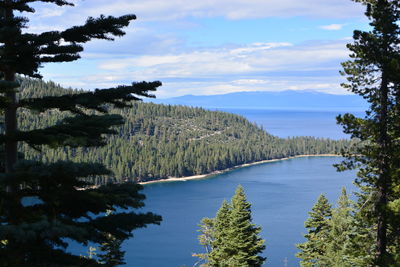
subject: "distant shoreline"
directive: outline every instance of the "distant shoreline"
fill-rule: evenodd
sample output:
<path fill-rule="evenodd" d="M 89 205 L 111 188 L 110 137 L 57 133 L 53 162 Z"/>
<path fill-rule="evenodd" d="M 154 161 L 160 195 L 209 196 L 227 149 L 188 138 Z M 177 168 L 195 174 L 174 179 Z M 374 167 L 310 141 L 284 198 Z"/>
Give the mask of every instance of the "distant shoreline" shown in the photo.
<path fill-rule="evenodd" d="M 148 181 L 144 182 L 139 182 L 138 184 L 144 185 L 157 183 L 174 182 L 181 182 L 193 180 L 205 179 L 210 177 L 213 176 L 231 171 L 237 169 L 255 165 L 272 162 L 282 161 L 296 158 L 309 157 L 339 157 L 342 155 L 336 154 L 320 154 L 314 155 L 310 154 L 307 154 L 303 155 L 299 155 L 295 156 L 276 159 L 265 160 L 248 163 L 243 164 L 222 170 L 218 171 L 215 171 L 208 174 L 197 175 L 182 177 L 172 177 L 164 179 Z"/>

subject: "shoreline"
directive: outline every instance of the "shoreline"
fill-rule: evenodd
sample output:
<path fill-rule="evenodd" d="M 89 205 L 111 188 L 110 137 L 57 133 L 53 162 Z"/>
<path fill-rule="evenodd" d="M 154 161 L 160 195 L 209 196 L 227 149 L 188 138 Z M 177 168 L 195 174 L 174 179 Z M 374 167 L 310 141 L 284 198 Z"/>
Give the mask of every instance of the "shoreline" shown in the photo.
<path fill-rule="evenodd" d="M 184 182 L 192 180 L 197 180 L 211 178 L 209 177 L 213 176 L 231 171 L 237 169 L 251 166 L 261 164 L 267 163 L 287 160 L 292 159 L 306 157 L 339 157 L 342 155 L 336 154 L 319 154 L 315 155 L 309 154 L 310 155 L 307 154 L 303 155 L 299 155 L 295 156 L 276 159 L 265 160 L 242 164 L 237 166 L 232 167 L 222 170 L 212 172 L 207 174 L 197 175 L 182 177 L 170 177 L 165 179 L 155 180 L 143 182 L 138 182 L 138 184 L 144 185 L 157 183 L 174 182 Z"/>

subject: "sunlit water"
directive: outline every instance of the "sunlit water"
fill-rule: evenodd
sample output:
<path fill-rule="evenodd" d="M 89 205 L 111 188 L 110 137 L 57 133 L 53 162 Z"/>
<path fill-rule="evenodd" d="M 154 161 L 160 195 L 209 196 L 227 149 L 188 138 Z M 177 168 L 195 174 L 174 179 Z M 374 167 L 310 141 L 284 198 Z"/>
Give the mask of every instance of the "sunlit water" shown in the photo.
<path fill-rule="evenodd" d="M 249 200 L 252 204 L 254 223 L 263 227 L 262 236 L 266 241 L 265 255 L 269 258 L 264 266 L 285 266 L 284 262 L 286 258 L 289 266 L 298 266 L 298 260 L 294 255 L 297 251 L 295 244 L 303 241 L 304 223 L 308 216 L 308 212 L 311 208 L 319 195 L 323 192 L 334 204 L 343 185 L 352 190 L 352 182 L 355 174 L 351 172 L 337 173 L 332 164 L 339 162 L 342 158 L 334 157 L 306 157 L 257 165 L 228 172 L 209 179 L 183 182 L 160 183 L 145 186 L 144 192 L 147 197 L 145 210 L 154 212 L 163 216 L 162 226 L 151 226 L 146 229 L 136 231 L 134 238 L 125 242 L 126 258 L 129 266 L 183 266 L 193 266 L 197 260 L 190 255 L 195 252 L 203 252 L 202 247 L 198 245 L 197 236 L 198 224 L 202 217 L 213 217 L 224 199 L 230 199 L 239 184 L 243 185 Z"/>
<path fill-rule="evenodd" d="M 297 251 L 295 244 L 304 241 L 303 235 L 306 231 L 303 226 L 310 210 L 320 193 L 324 193 L 334 204 L 343 185 L 353 190 L 352 182 L 355 176 L 353 172 L 337 173 L 332 164 L 339 162 L 342 158 L 334 157 L 308 157 L 257 165 L 222 174 L 209 179 L 183 182 L 153 184 L 145 186 L 144 192 L 147 197 L 145 211 L 151 211 L 164 216 L 161 226 L 153 226 L 135 231 L 134 237 L 124 243 L 127 266 L 136 266 L 145 267 L 194 266 L 197 260 L 190 255 L 195 252 L 203 252 L 202 246 L 198 245 L 197 236 L 198 224 L 203 217 L 213 217 L 224 199 L 231 199 L 238 184 L 243 184 L 252 207 L 254 222 L 263 227 L 262 236 L 266 241 L 265 255 L 269 258 L 264 266 L 285 266 L 284 260 L 287 259 L 287 266 L 300 266 L 294 255 Z M 336 123 L 335 117 L 342 112 L 330 111 L 302 111 L 231 109 L 224 109 L 226 111 L 242 115 L 261 126 L 270 133 L 281 137 L 296 136 L 306 136 L 325 137 L 334 139 L 347 138 Z M 72 251 L 85 251 L 72 247 Z"/>
<path fill-rule="evenodd" d="M 279 110 L 257 109 L 219 109 L 219 110 L 237 114 L 245 117 L 249 120 L 256 123 L 264 128 L 269 133 L 280 137 L 309 136 L 337 139 L 349 138 L 349 136 L 343 133 L 342 127 L 336 123 L 336 117 L 337 115 L 346 113 L 348 111 L 313 111 Z M 351 112 L 355 115 L 361 117 L 363 116 L 363 112 Z"/>

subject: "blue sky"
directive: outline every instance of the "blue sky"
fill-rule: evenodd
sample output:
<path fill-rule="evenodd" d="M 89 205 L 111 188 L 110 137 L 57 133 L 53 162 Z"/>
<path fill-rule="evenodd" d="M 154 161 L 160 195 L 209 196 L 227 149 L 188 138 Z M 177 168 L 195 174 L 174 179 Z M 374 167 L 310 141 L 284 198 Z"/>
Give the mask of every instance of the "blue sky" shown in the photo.
<path fill-rule="evenodd" d="M 72 63 L 52 64 L 45 65 L 41 71 L 46 80 L 52 80 L 65 86 L 88 89 L 106 88 L 135 81 L 145 81 L 160 80 L 164 84 L 155 95 L 160 98 L 190 94 L 199 95 L 221 94 L 230 92 L 249 91 L 311 90 L 339 94 L 347 93 L 339 84 L 345 80 L 339 75 L 340 63 L 349 58 L 346 43 L 350 43 L 353 29 L 367 29 L 368 21 L 364 18 L 362 6 L 349 0 L 206 0 L 199 1 L 187 0 L 74 0 L 75 6 L 61 8 L 47 4 L 36 5 L 37 13 L 30 17 L 30 31 L 37 32 L 51 30 L 60 30 L 70 26 L 83 24 L 88 16 L 136 14 L 138 18 L 126 30 L 126 35 L 111 42 L 97 40 L 87 44 L 81 60 Z"/>

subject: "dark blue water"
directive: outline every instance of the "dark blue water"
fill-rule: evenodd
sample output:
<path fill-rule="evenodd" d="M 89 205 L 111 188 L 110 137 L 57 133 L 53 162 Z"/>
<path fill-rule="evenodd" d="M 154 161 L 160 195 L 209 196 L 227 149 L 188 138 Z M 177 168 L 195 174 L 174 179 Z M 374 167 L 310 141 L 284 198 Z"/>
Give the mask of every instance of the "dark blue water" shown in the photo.
<path fill-rule="evenodd" d="M 219 109 L 219 110 L 233 113 L 244 116 L 249 120 L 256 123 L 264 128 L 268 133 L 281 137 L 308 136 L 321 137 L 335 139 L 349 138 L 349 136 L 344 134 L 341 126 L 336 124 L 336 117 L 337 115 L 346 113 L 348 111 L 312 111 L 280 110 L 254 109 Z M 363 112 L 351 112 L 357 116 L 362 116 Z"/>
<path fill-rule="evenodd" d="M 331 164 L 339 162 L 342 158 L 334 157 L 307 157 L 256 165 L 236 170 L 208 179 L 183 182 L 175 182 L 146 185 L 144 192 L 147 197 L 145 210 L 153 211 L 163 216 L 162 226 L 153 226 L 136 231 L 134 238 L 125 242 L 126 260 L 129 266 L 142 266 L 146 267 L 157 266 L 167 267 L 171 266 L 193 266 L 197 259 L 190 256 L 193 252 L 204 252 L 197 240 L 197 225 L 203 217 L 214 217 L 223 200 L 231 198 L 237 185 L 241 184 L 245 189 L 249 201 L 253 204 L 252 209 L 255 223 L 262 226 L 262 236 L 266 241 L 267 248 L 264 255 L 269 258 L 265 266 L 284 266 L 284 259 L 288 259 L 288 266 L 298 266 L 298 260 L 293 256 L 296 252 L 295 244 L 303 241 L 302 235 L 305 231 L 303 224 L 308 216 L 308 212 L 311 208 L 320 194 L 324 193 L 332 203 L 336 201 L 342 186 L 352 189 L 352 182 L 355 174 L 351 172 L 337 173 Z"/>

